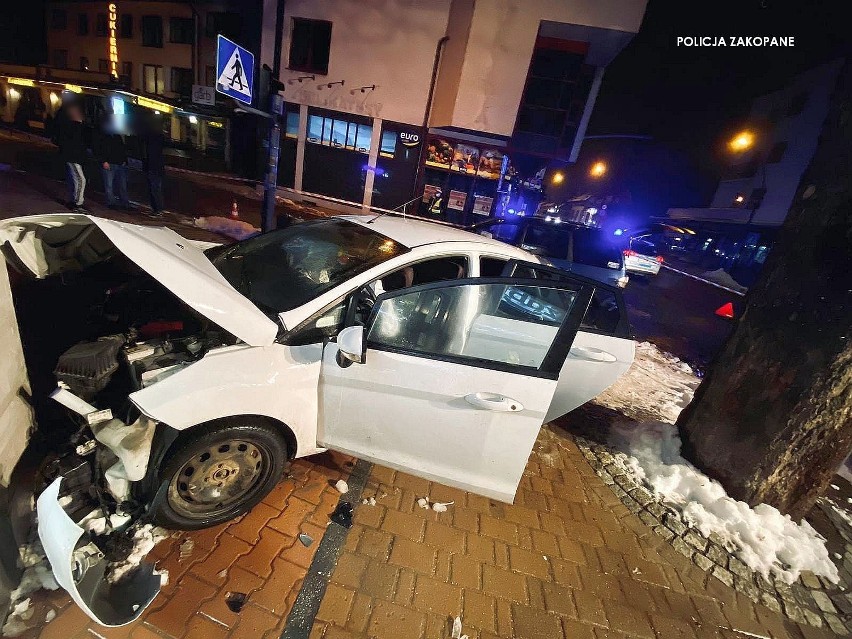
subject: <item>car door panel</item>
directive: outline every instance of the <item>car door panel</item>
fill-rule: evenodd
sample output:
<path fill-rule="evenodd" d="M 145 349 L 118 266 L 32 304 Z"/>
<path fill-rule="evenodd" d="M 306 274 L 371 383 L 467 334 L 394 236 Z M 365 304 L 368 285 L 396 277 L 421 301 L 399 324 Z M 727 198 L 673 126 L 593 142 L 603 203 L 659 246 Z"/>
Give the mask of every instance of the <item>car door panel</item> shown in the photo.
<path fill-rule="evenodd" d="M 415 287 L 379 297 L 366 330 L 368 346 L 362 363 L 341 365 L 336 342 L 326 345 L 320 378 L 321 422 L 318 438 L 320 444 L 423 477 L 511 503 L 530 452 L 554 394 L 559 373 L 592 292 L 583 284 L 503 278 L 480 278 Z M 518 307 L 513 298 L 538 296 L 539 301 Z"/>

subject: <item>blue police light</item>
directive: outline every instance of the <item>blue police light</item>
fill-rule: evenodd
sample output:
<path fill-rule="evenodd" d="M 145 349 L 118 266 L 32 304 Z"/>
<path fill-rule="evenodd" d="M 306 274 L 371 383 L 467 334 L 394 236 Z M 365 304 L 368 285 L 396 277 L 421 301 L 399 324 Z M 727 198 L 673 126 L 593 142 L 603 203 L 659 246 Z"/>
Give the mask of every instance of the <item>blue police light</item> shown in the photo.
<path fill-rule="evenodd" d="M 510 208 L 507 212 L 510 214 L 515 214 L 515 209 Z"/>
<path fill-rule="evenodd" d="M 623 235 L 624 229 L 617 229 L 614 231 L 614 235 L 619 236 Z"/>

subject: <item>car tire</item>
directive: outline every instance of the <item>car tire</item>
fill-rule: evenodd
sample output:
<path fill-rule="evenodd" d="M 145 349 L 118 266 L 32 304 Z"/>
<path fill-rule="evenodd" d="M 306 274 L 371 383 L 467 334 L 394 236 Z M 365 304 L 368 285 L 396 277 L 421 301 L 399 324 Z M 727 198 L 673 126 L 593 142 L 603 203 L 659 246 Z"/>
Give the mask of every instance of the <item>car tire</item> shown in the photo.
<path fill-rule="evenodd" d="M 279 426 L 261 421 L 232 419 L 226 422 L 184 433 L 171 446 L 160 467 L 157 495 L 161 495 L 152 506 L 150 517 L 154 523 L 169 529 L 194 530 L 210 527 L 230 520 L 250 510 L 265 497 L 280 480 L 288 460 L 287 444 Z"/>

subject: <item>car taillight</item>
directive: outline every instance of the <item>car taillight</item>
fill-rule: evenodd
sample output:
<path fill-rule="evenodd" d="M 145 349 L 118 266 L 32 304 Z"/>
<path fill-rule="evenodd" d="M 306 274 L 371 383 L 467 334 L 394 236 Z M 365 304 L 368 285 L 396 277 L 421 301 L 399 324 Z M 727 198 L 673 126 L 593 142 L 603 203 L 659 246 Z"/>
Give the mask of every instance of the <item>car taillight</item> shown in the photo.
<path fill-rule="evenodd" d="M 626 249 L 624 250 L 623 251 L 623 255 L 627 257 L 637 256 L 636 255 L 638 254 L 636 252 L 630 249 Z"/>
<path fill-rule="evenodd" d="M 664 262 L 664 258 L 661 256 L 656 256 L 656 261 L 661 264 Z"/>

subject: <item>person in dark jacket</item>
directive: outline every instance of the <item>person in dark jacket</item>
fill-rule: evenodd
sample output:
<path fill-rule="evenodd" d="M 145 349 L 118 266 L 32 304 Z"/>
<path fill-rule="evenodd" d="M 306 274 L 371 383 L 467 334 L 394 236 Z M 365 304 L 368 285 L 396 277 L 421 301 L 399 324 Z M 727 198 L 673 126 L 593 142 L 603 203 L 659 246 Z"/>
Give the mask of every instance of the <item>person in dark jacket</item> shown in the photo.
<path fill-rule="evenodd" d="M 108 207 L 112 209 L 121 208 L 125 210 L 131 209 L 127 188 L 128 159 L 124 136 L 116 118 L 113 114 L 104 122 L 101 132 L 95 139 L 95 154 L 101 165 L 104 186 Z"/>
<path fill-rule="evenodd" d="M 66 165 L 66 180 L 69 196 L 68 207 L 79 212 L 87 211 L 84 207 L 86 179 L 83 167 L 86 157 L 85 127 L 80 106 L 75 103 L 70 103 L 64 106 L 64 117 L 57 124 L 57 143 L 60 155 Z"/>
<path fill-rule="evenodd" d="M 150 215 L 154 217 L 161 217 L 164 211 L 163 188 L 163 182 L 165 167 L 163 152 L 165 140 L 159 120 L 152 116 L 144 120 L 142 133 L 143 167 L 148 184 L 152 211 Z"/>

